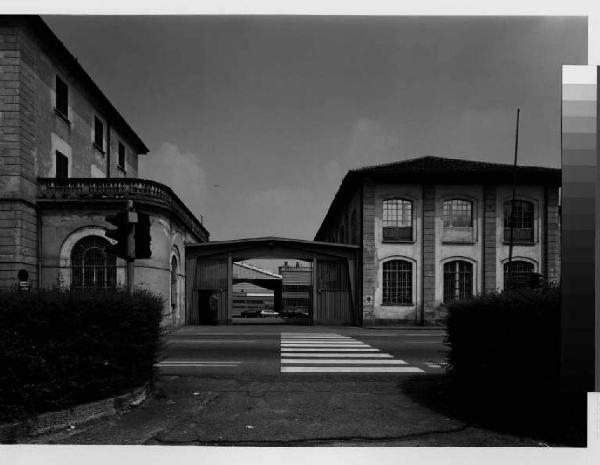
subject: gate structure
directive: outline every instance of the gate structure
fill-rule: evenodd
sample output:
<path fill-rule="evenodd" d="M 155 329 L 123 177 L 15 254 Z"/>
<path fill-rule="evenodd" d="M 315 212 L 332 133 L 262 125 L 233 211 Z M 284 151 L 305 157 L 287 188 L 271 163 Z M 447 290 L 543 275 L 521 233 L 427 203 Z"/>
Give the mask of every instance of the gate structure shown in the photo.
<path fill-rule="evenodd" d="M 192 304 L 189 308 L 189 317 L 185 320 L 189 324 L 217 324 L 218 322 L 227 320 L 228 296 L 229 292 L 228 285 L 228 267 L 227 256 L 223 257 L 203 257 L 198 259 L 198 265 L 195 272 L 191 277 L 193 284 Z"/>
<path fill-rule="evenodd" d="M 347 262 L 339 260 L 321 260 L 317 259 L 316 270 L 317 302 L 313 315 L 313 324 L 322 324 L 351 325 L 354 323 L 354 313 L 349 310 L 353 308 L 352 297 L 350 291 L 350 281 Z"/>
<path fill-rule="evenodd" d="M 312 301 L 308 324 L 321 325 L 362 325 L 362 313 L 356 304 L 360 301 L 356 284 L 357 268 L 358 246 L 272 237 L 190 244 L 186 246 L 186 324 L 192 325 L 207 324 L 232 324 L 233 304 L 233 263 L 257 258 L 284 259 L 296 259 L 312 263 L 312 283 L 309 294 Z"/>

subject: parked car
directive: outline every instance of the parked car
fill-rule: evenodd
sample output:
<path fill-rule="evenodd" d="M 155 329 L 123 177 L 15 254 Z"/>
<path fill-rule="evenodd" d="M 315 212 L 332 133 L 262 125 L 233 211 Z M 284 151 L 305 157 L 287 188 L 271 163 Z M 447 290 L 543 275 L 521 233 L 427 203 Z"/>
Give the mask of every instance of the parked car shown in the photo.
<path fill-rule="evenodd" d="M 241 312 L 241 318 L 256 318 L 275 317 L 279 317 L 279 313 L 272 310 L 264 309 L 259 309 L 255 310 L 245 310 Z"/>
<path fill-rule="evenodd" d="M 267 309 L 259 311 L 261 312 L 259 316 L 263 318 L 266 317 L 279 317 L 279 313 L 272 310 L 265 310 Z"/>

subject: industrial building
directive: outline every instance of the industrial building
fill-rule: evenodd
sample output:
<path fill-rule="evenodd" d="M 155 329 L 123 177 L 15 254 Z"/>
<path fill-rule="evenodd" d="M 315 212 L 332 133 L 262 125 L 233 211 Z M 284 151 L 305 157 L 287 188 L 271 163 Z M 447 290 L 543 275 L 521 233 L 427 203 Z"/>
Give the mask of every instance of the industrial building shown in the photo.
<path fill-rule="evenodd" d="M 512 196 L 513 166 L 501 164 L 436 157 L 424 157 L 349 171 L 344 178 L 315 237 L 315 241 L 355 245 L 359 247 L 358 295 L 360 322 L 366 326 L 408 324 L 435 324 L 445 317 L 445 304 L 453 300 L 529 284 L 534 274 L 539 274 L 550 283 L 560 280 L 560 258 L 559 193 L 561 174 L 559 169 L 519 165 L 516 176 L 516 196 L 513 229 L 513 257 L 509 264 L 510 218 Z"/>

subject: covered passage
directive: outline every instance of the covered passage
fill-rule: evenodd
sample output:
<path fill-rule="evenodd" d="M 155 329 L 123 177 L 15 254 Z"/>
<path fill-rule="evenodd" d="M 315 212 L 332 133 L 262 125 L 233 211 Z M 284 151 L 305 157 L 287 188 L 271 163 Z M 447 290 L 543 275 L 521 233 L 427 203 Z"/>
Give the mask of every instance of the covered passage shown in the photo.
<path fill-rule="evenodd" d="M 357 260 L 358 246 L 272 237 L 190 244 L 186 246 L 186 325 L 213 324 L 231 324 L 247 316 L 256 315 L 258 302 L 256 297 L 260 297 L 260 307 L 286 318 L 286 322 L 314 325 L 361 325 L 361 316 L 357 308 Z M 282 274 L 270 273 L 245 265 L 246 261 L 255 259 L 280 259 L 289 260 L 297 265 L 282 268 Z"/>

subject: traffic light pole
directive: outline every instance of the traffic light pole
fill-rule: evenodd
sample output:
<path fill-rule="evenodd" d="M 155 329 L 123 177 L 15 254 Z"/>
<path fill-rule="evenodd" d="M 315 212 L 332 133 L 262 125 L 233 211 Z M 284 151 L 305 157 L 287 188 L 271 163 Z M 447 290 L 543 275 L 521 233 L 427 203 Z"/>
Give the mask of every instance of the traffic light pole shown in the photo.
<path fill-rule="evenodd" d="M 133 201 L 129 200 L 127 202 L 127 221 L 129 225 L 126 246 L 126 260 L 127 264 L 126 273 L 126 283 L 128 292 L 132 295 L 134 287 L 135 240 L 135 228 L 137 221 L 137 214 L 133 208 Z"/>
<path fill-rule="evenodd" d="M 134 265 L 135 261 L 134 256 L 134 251 L 132 254 L 132 250 L 134 250 L 135 244 L 135 224 L 130 224 L 129 232 L 127 238 L 127 257 L 126 261 L 127 265 L 126 272 L 126 277 L 127 289 L 130 294 L 134 293 L 133 292 L 134 278 Z"/>

